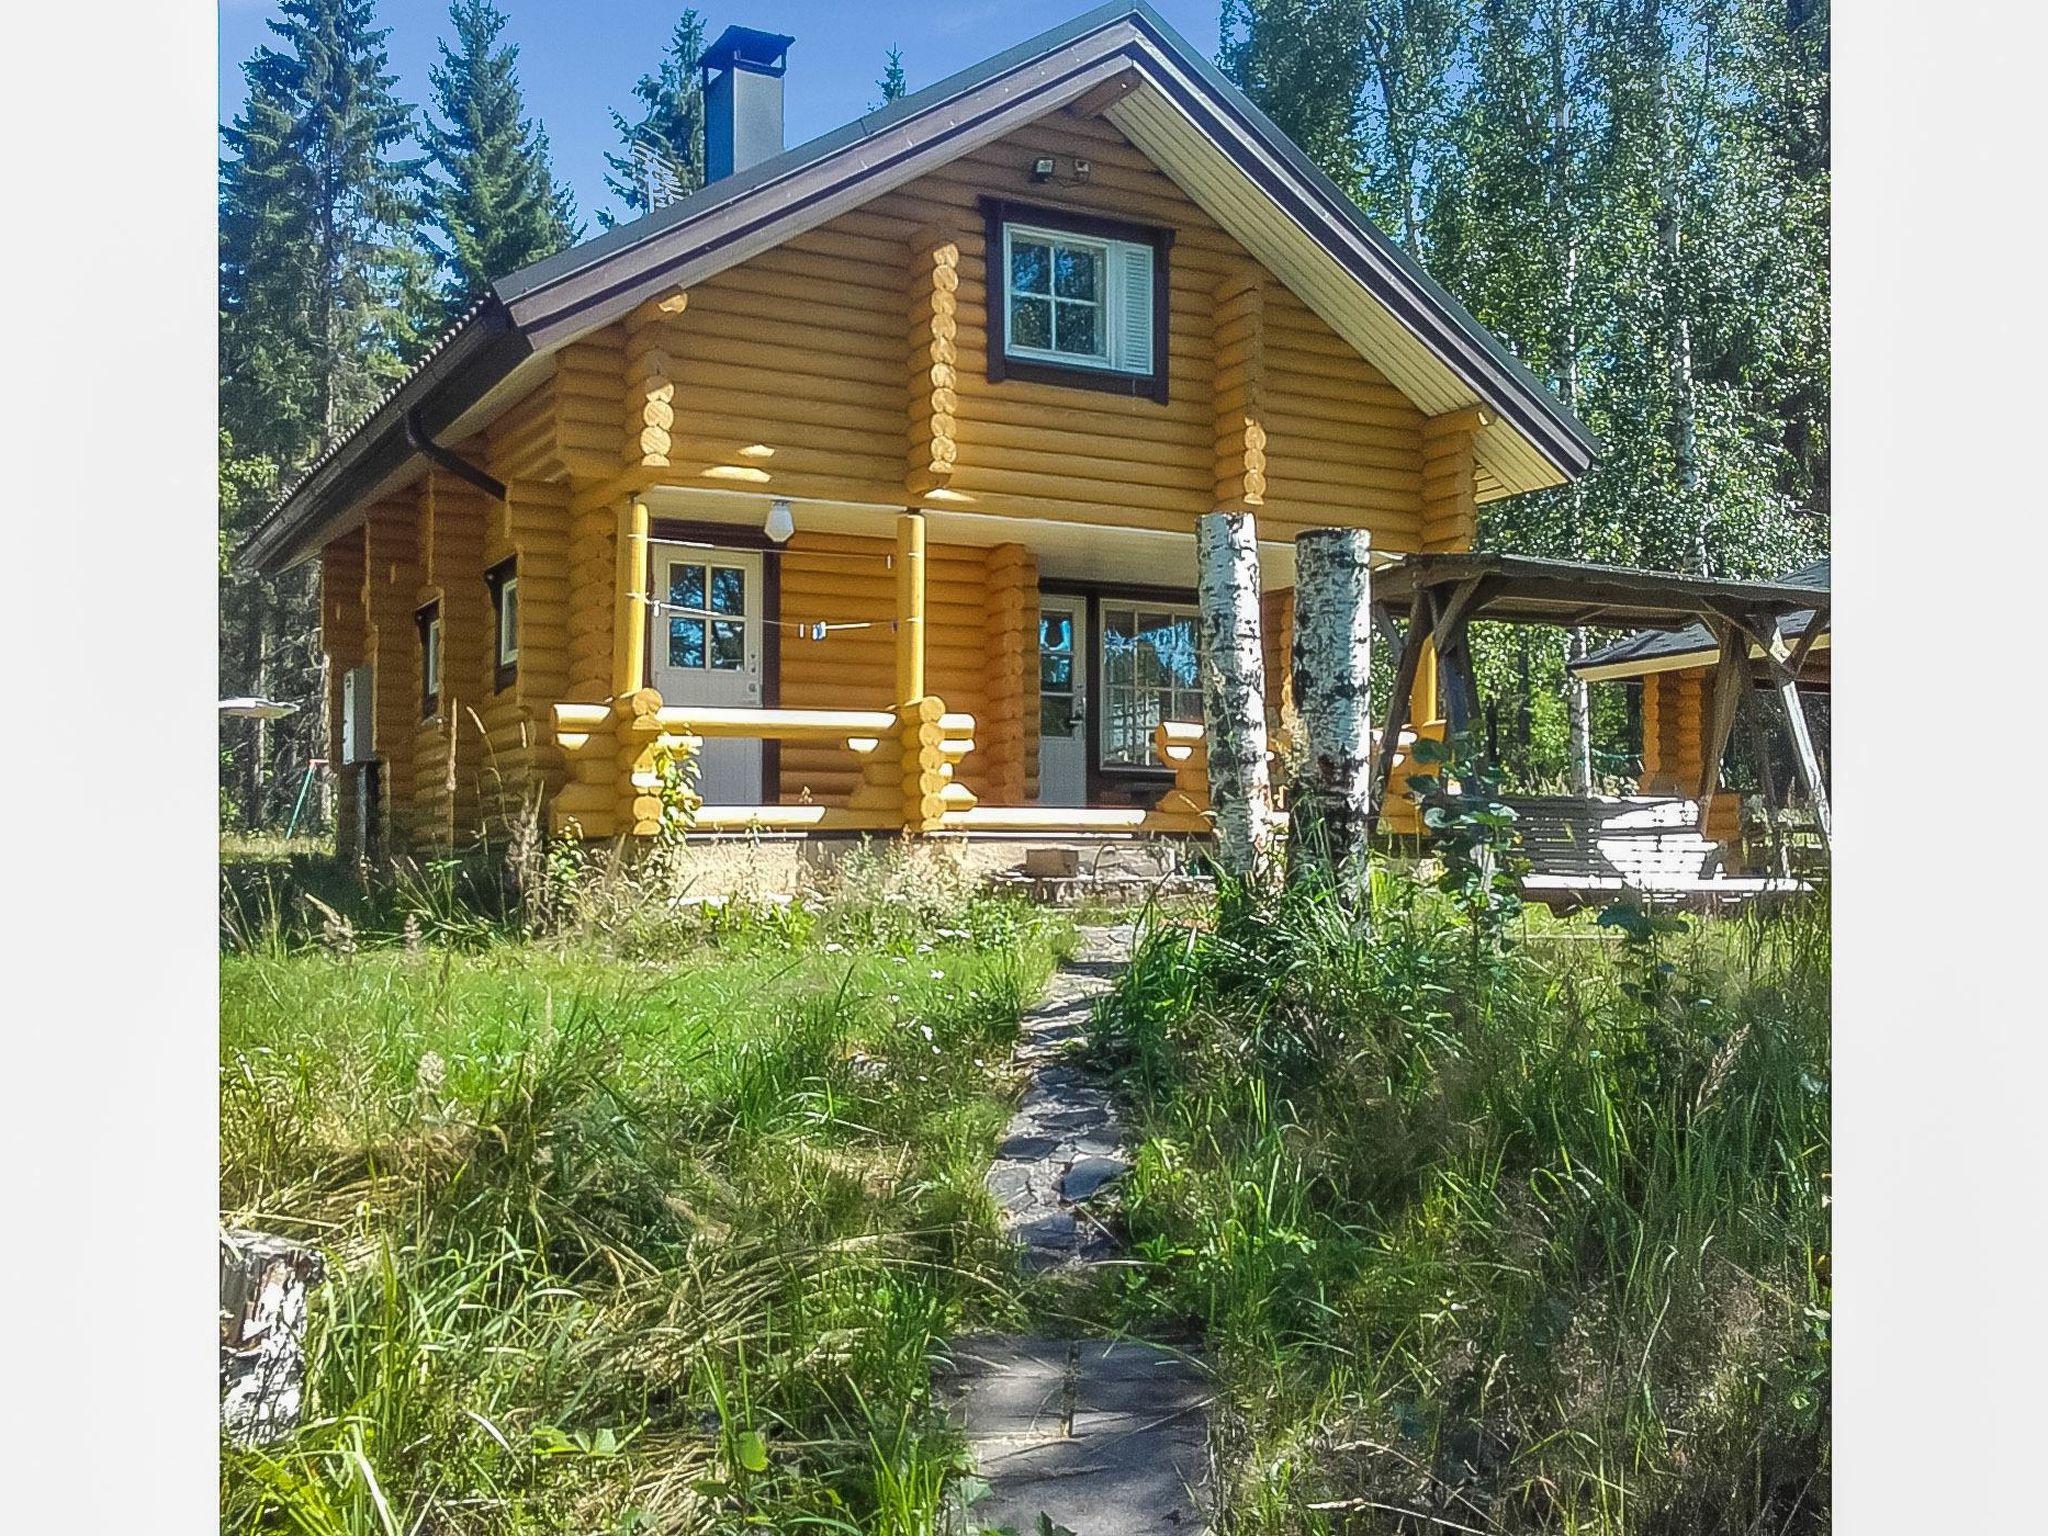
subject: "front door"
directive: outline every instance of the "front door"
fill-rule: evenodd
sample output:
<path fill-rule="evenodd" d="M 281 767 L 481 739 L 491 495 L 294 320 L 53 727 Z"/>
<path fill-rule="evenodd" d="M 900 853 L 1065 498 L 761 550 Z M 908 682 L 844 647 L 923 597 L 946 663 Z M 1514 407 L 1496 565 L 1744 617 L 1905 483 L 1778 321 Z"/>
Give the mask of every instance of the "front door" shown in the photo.
<path fill-rule="evenodd" d="M 1088 657 L 1084 599 L 1042 593 L 1039 606 L 1040 732 L 1039 803 L 1048 806 L 1083 807 L 1087 802 L 1088 739 L 1086 724 L 1086 693 L 1091 671 Z"/>
<path fill-rule="evenodd" d="M 763 557 L 760 553 L 656 542 L 651 546 L 653 617 L 649 675 L 666 704 L 752 708 L 762 705 Z M 759 739 L 706 739 L 698 761 L 698 793 L 708 805 L 751 805 L 763 802 L 762 743 Z"/>

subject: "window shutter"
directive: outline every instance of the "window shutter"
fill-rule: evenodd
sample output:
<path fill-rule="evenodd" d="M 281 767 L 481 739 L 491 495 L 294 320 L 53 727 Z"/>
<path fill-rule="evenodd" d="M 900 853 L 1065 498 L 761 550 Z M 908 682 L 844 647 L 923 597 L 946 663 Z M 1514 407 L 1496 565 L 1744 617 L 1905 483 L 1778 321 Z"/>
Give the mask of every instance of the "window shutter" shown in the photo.
<path fill-rule="evenodd" d="M 1122 370 L 1137 373 L 1150 373 L 1153 366 L 1153 251 L 1149 246 L 1120 242 L 1113 246 L 1113 279 L 1120 307 L 1114 363 Z"/>

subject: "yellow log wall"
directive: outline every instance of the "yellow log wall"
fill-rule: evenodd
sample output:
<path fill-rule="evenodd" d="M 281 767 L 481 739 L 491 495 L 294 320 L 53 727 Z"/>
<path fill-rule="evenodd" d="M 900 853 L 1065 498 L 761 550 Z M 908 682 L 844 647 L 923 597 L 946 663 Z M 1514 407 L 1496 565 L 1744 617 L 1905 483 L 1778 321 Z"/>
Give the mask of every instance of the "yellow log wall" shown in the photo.
<path fill-rule="evenodd" d="M 1300 301 L 1269 277 L 1247 287 L 1252 258 L 1108 123 L 1058 114 L 692 287 L 685 311 L 616 325 L 565 348 L 557 359 L 551 457 L 573 475 L 599 481 L 633 457 L 620 452 L 620 420 L 639 404 L 621 397 L 629 347 L 658 350 L 667 366 L 673 482 L 885 505 L 970 506 L 981 512 L 1184 530 L 1263 464 L 1262 529 L 1284 536 L 1308 526 L 1368 526 L 1379 549 L 1414 550 L 1423 538 L 1424 416 Z M 1018 380 L 987 381 L 988 289 L 980 195 L 1173 227 L 1169 265 L 1168 402 Z M 1028 167 L 1040 154 L 1088 158 L 1095 169 L 1085 186 L 1034 186 Z M 1248 380 L 1256 382 L 1256 430 L 1219 443 L 1219 424 Z M 1217 346 L 1219 301 L 1236 317 Z"/>
<path fill-rule="evenodd" d="M 1022 545 L 1002 545 L 987 551 L 989 623 L 986 659 L 985 706 L 976 723 L 977 752 L 965 775 L 982 786 L 982 799 L 993 805 L 1035 804 L 1038 792 L 1039 677 L 1038 658 L 1038 570 L 1035 556 Z"/>
<path fill-rule="evenodd" d="M 960 766 L 956 777 L 985 802 L 1018 803 L 1036 790 L 1036 679 L 1025 666 L 1036 667 L 1036 567 L 1028 553 L 1013 545 L 990 549 L 934 543 L 926 549 L 927 688 L 951 710 L 976 717 L 975 749 Z M 779 555 L 781 616 L 779 703 L 792 708 L 886 708 L 906 701 L 894 700 L 896 576 L 889 562 L 896 548 L 892 539 L 798 532 Z M 835 744 L 791 741 L 780 746 L 781 800 L 843 806 L 863 777 L 859 759 Z M 822 641 L 807 638 L 815 623 L 868 627 L 830 630 Z"/>
<path fill-rule="evenodd" d="M 1711 705 L 1713 668 L 1703 667 L 1648 674 L 1642 680 L 1643 771 L 1637 785 L 1643 793 L 1693 796 L 1698 790 L 1704 751 L 1705 727 Z M 1740 797 L 1733 793 L 1717 793 L 1709 811 L 1708 836 L 1729 846 L 1737 845 L 1741 838 Z"/>
<path fill-rule="evenodd" d="M 1261 623 L 1266 696 L 1270 726 L 1279 726 L 1292 712 L 1291 650 L 1294 615 L 1294 588 L 1263 589 L 1261 596 Z"/>
<path fill-rule="evenodd" d="M 415 837 L 445 848 L 478 827 L 480 820 L 479 777 L 484 755 L 482 709 L 492 690 L 489 662 L 490 603 L 483 579 L 488 500 L 479 490 L 437 468 L 424 480 L 419 497 L 419 534 L 423 565 L 419 604 L 434 601 L 440 604 L 443 660 L 438 713 L 418 723 L 414 746 L 413 808 L 417 822 Z"/>
<path fill-rule="evenodd" d="M 370 507 L 365 526 L 365 591 L 370 630 L 370 659 L 375 670 L 373 742 L 380 763 L 385 835 L 392 850 L 410 847 L 413 831 L 415 739 L 419 715 L 419 643 L 414 621 L 422 577 L 415 489 L 408 489 Z"/>
<path fill-rule="evenodd" d="M 369 625 L 365 602 L 364 531 L 358 527 L 330 542 L 322 551 L 320 566 L 321 621 L 322 646 L 328 660 L 324 706 L 330 771 L 335 790 L 337 848 L 344 852 L 359 847 L 355 785 L 341 761 L 344 677 L 349 670 L 368 660 Z"/>
<path fill-rule="evenodd" d="M 1477 490 L 1474 430 L 1462 419 L 1464 412 L 1451 417 L 1424 421 L 1422 432 L 1422 548 L 1429 552 L 1460 552 L 1471 549 L 1476 537 Z"/>

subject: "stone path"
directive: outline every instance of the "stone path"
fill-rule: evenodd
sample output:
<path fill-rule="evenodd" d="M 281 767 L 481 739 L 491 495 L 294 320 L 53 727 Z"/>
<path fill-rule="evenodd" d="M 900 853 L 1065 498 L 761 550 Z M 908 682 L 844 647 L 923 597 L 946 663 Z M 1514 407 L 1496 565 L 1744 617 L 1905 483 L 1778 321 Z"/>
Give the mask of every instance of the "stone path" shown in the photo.
<path fill-rule="evenodd" d="M 1015 1058 L 1033 1077 L 989 1170 L 987 1184 L 1005 1210 L 1007 1227 L 1024 1248 L 1026 1268 L 1035 1271 L 1101 1260 L 1117 1251 L 1112 1234 L 1087 1208 L 1127 1170 L 1121 1155 L 1123 1136 L 1109 1092 L 1076 1066 L 1058 1062 L 1059 1056 L 1084 1036 L 1094 1001 L 1107 992 L 1130 955 L 1132 928 L 1082 928 L 1080 953 L 1055 975 L 1040 1002 L 1023 1016 Z"/>
<path fill-rule="evenodd" d="M 990 1490 L 967 1510 L 966 1528 L 1040 1536 L 1042 1517 L 1078 1536 L 1198 1536 L 1207 1529 L 1209 1376 L 1197 1357 L 1136 1340 L 986 1336 L 956 1341 L 938 1388 L 951 1416 L 965 1433 L 977 1474 Z M 1117 1254 L 1115 1233 L 1093 1210 L 1126 1172 L 1122 1130 L 1109 1091 L 1081 1068 L 1058 1058 L 1085 1033 L 1090 1011 L 1129 958 L 1133 930 L 1128 926 L 1082 929 L 1082 947 L 1024 1019 L 1016 1058 L 1033 1076 L 987 1177 L 1030 1271 L 1078 1273 Z"/>

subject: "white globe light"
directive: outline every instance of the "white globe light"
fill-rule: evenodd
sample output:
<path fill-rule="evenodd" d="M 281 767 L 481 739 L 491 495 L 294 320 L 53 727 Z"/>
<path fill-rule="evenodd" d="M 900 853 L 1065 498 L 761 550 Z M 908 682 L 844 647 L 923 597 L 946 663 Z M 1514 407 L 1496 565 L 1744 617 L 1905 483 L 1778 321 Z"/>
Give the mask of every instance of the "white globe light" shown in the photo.
<path fill-rule="evenodd" d="M 768 538 L 777 543 L 786 542 L 793 534 L 795 527 L 792 510 L 789 501 L 777 498 L 771 502 L 765 526 L 765 532 Z"/>

